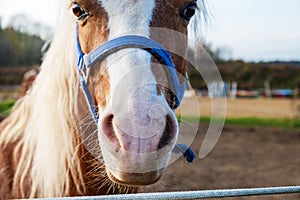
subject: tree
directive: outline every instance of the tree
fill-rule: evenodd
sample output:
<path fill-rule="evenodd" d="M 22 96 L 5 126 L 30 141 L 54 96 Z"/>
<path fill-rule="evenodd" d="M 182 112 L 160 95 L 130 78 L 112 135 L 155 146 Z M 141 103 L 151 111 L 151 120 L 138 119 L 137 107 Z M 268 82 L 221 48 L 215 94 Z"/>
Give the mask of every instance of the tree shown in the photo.
<path fill-rule="evenodd" d="M 35 65 L 40 63 L 41 56 L 41 48 L 44 42 L 39 36 L 31 36 L 27 34 L 17 31 L 11 28 L 7 28 L 0 31 L 0 66 L 21 66 L 19 65 L 28 66 Z"/>

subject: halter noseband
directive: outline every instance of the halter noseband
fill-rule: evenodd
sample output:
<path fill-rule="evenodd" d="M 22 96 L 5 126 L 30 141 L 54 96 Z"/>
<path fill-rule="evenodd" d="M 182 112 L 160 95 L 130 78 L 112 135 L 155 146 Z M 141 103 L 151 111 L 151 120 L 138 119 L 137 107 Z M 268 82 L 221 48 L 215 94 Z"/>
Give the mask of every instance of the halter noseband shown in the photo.
<path fill-rule="evenodd" d="M 178 108 L 183 98 L 184 93 L 186 88 L 185 83 L 180 84 L 174 65 L 172 61 L 171 54 L 163 47 L 156 42 L 148 38 L 140 36 L 134 35 L 123 36 L 109 41 L 99 46 L 94 50 L 88 54 L 84 54 L 82 51 L 81 46 L 79 41 L 78 26 L 76 28 L 76 62 L 78 73 L 80 76 L 81 87 L 88 103 L 90 111 L 97 125 L 99 117 L 91 95 L 88 88 L 88 76 L 89 70 L 93 63 L 97 61 L 102 61 L 110 55 L 120 50 L 130 48 L 135 48 L 142 49 L 148 52 L 158 60 L 162 64 L 168 66 L 163 69 L 166 69 L 166 74 L 170 84 L 170 88 L 173 94 L 175 102 L 174 106 L 171 106 L 172 110 Z M 187 145 L 183 144 L 176 144 L 173 150 L 174 153 L 182 153 L 188 162 L 192 162 L 195 158 L 195 154 Z"/>
<path fill-rule="evenodd" d="M 142 49 L 148 52 L 152 55 L 162 64 L 166 65 L 168 70 L 167 70 L 166 74 L 170 84 L 170 90 L 172 91 L 175 104 L 170 108 L 174 109 L 178 108 L 183 97 L 185 90 L 185 82 L 182 84 L 180 84 L 174 65 L 172 61 L 171 54 L 167 51 L 161 45 L 154 41 L 148 38 L 140 36 L 134 35 L 123 36 L 109 41 L 99 46 L 94 50 L 88 54 L 84 54 L 81 49 L 78 32 L 78 25 L 76 31 L 76 53 L 77 69 L 79 73 L 80 77 L 81 86 L 84 93 L 89 104 L 90 110 L 96 123 L 98 122 L 98 115 L 90 93 L 88 89 L 88 85 L 87 80 L 88 72 L 93 63 L 97 61 L 102 61 L 110 55 L 120 50 L 130 48 L 135 48 Z"/>

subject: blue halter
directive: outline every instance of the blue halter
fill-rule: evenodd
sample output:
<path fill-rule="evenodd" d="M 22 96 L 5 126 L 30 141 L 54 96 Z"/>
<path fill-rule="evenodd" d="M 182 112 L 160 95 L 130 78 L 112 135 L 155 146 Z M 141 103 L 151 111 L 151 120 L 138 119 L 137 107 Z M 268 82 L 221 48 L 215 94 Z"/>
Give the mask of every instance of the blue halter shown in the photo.
<path fill-rule="evenodd" d="M 110 55 L 120 50 L 128 48 L 137 48 L 142 49 L 148 52 L 154 56 L 160 63 L 166 65 L 169 69 L 167 73 L 168 78 L 170 83 L 170 88 L 174 95 L 174 100 L 175 104 L 171 109 L 175 109 L 179 107 L 181 101 L 182 101 L 185 90 L 186 89 L 185 84 L 180 84 L 174 65 L 172 61 L 171 54 L 164 49 L 161 45 L 152 40 L 145 37 L 133 35 L 125 36 L 114 39 L 107 42 L 99 46 L 89 54 L 84 54 L 81 49 L 78 33 L 78 26 L 76 32 L 76 50 L 77 68 L 80 75 L 81 86 L 85 94 L 95 121 L 98 122 L 98 115 L 87 86 L 87 78 L 88 74 L 86 72 L 92 65 L 95 61 L 102 61 Z"/>
<path fill-rule="evenodd" d="M 170 108 L 174 109 L 178 108 L 183 98 L 184 93 L 186 88 L 185 83 L 180 84 L 174 65 L 172 61 L 171 54 L 162 46 L 156 42 L 148 38 L 140 36 L 134 35 L 123 36 L 109 41 L 99 46 L 94 50 L 88 54 L 84 54 L 82 51 L 79 39 L 78 30 L 78 25 L 76 28 L 76 59 L 77 69 L 80 76 L 80 81 L 83 92 L 89 105 L 90 112 L 92 113 L 93 118 L 97 125 L 99 117 L 91 95 L 89 91 L 88 86 L 87 80 L 89 69 L 96 61 L 102 61 L 110 55 L 120 50 L 130 48 L 135 48 L 142 49 L 148 52 L 158 60 L 162 64 L 166 65 L 168 69 L 167 73 L 168 79 L 170 83 L 170 88 L 173 93 L 175 105 Z M 194 160 L 195 156 L 193 152 L 187 145 L 181 144 L 177 144 L 174 151 L 176 153 L 182 152 L 189 163 Z"/>

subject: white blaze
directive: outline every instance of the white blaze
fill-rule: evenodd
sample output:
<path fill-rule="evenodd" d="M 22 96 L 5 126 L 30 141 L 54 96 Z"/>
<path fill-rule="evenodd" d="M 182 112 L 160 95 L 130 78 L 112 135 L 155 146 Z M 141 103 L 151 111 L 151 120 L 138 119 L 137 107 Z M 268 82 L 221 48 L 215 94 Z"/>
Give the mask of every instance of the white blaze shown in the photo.
<path fill-rule="evenodd" d="M 149 25 L 152 19 L 153 10 L 155 6 L 155 0 L 101 0 L 102 5 L 108 14 L 108 18 L 109 40 L 118 37 L 126 35 L 138 35 L 146 37 L 149 37 Z M 126 83 L 128 87 L 126 92 L 133 92 L 135 86 L 140 86 L 144 83 L 156 83 L 154 76 L 152 75 L 150 63 L 151 59 L 151 55 L 143 50 L 135 49 L 127 49 L 112 54 L 107 60 L 107 65 L 109 69 L 110 81 L 112 93 L 116 88 L 120 86 L 120 82 L 124 77 L 124 75 L 132 74 L 135 73 L 134 78 L 130 79 L 130 83 Z M 120 87 L 116 90 L 120 91 Z M 134 68 L 140 68 L 137 70 Z"/>
<path fill-rule="evenodd" d="M 107 168 L 114 171 L 114 176 L 120 180 L 123 180 L 119 172 L 141 173 L 153 171 L 164 168 L 171 154 L 171 150 L 173 147 L 177 138 L 177 132 L 171 143 L 156 152 L 159 143 L 164 133 L 167 116 L 172 117 L 173 129 L 177 126 L 176 118 L 163 95 L 157 96 L 157 83 L 151 69 L 151 54 L 143 50 L 130 48 L 122 50 L 112 54 L 107 58 L 107 64 L 110 81 L 110 93 L 111 97 L 109 102 L 103 113 L 100 113 L 100 132 L 104 133 L 99 135 L 99 140 L 105 162 Z M 138 35 L 150 38 L 150 24 L 155 6 L 155 0 L 100 0 L 108 15 L 109 40 L 122 36 L 129 35 Z M 105 137 L 105 133 L 111 134 L 109 131 L 105 131 L 106 125 L 105 121 L 101 124 L 102 119 L 112 114 L 113 116 L 113 124 L 114 133 L 124 151 L 115 151 L 115 146 Z"/>

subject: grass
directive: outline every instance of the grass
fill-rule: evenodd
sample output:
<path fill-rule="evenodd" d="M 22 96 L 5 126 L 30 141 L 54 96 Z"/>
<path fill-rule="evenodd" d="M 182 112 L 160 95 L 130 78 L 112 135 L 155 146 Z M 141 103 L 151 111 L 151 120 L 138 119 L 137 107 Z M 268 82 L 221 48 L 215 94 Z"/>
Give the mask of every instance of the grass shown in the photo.
<path fill-rule="evenodd" d="M 300 119 L 274 119 L 249 117 L 247 118 L 242 118 L 238 119 L 231 118 L 233 119 L 226 119 L 226 124 L 230 124 L 234 125 L 237 124 L 245 126 L 256 126 L 271 127 L 290 128 L 296 129 L 300 129 Z"/>
<path fill-rule="evenodd" d="M 15 102 L 15 100 L 13 99 L 10 99 L 0 102 L 0 116 L 1 118 L 7 116 L 10 112 Z"/>
<path fill-rule="evenodd" d="M 293 129 L 300 129 L 300 120 L 299 118 L 289 119 L 269 118 L 249 117 L 244 117 L 240 118 L 226 118 L 225 120 L 225 124 L 228 125 L 241 126 L 245 126 L 249 127 L 251 126 L 262 127 L 275 127 Z M 193 122 L 198 121 L 206 123 L 209 123 L 211 119 L 209 118 L 211 117 L 181 117 L 183 118 L 178 117 L 178 121 L 184 120 L 182 121 Z"/>

